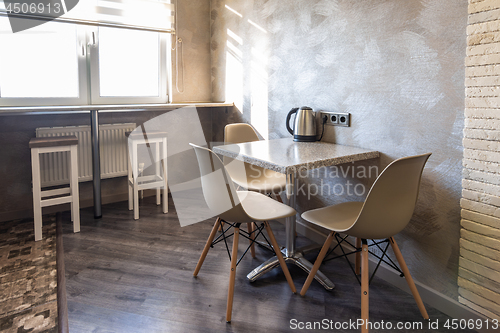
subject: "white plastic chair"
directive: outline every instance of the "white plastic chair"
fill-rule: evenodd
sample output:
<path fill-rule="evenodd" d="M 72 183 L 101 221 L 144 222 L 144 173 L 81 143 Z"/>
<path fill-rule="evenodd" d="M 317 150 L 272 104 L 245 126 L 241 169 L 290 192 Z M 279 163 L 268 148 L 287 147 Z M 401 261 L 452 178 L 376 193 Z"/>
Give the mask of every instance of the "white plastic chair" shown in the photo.
<path fill-rule="evenodd" d="M 367 324 L 369 313 L 369 282 L 368 261 L 369 247 L 367 239 L 385 239 L 388 243 L 379 262 L 383 261 L 404 274 L 419 309 L 424 319 L 429 319 L 427 312 L 400 251 L 393 236 L 404 229 L 412 217 L 418 195 L 421 176 L 426 162 L 431 153 L 398 159 L 389 164 L 379 176 L 371 188 L 365 202 L 348 202 L 304 212 L 301 217 L 309 222 L 327 229 L 331 231 L 325 242 L 305 283 L 300 293 L 303 297 L 327 253 L 334 236 L 341 247 L 341 242 L 348 242 L 346 237 L 342 238 L 336 233 L 342 233 L 346 235 L 356 237 L 356 266 L 355 273 L 359 275 L 359 252 L 361 252 L 361 318 Z M 394 263 L 385 261 L 386 251 L 390 243 L 401 269 L 400 271 Z M 364 324 L 361 332 L 367 332 L 368 328 Z M 369 245 L 377 245 L 381 242 Z"/>
<path fill-rule="evenodd" d="M 280 202 L 279 193 L 285 190 L 286 184 L 286 177 L 284 174 L 245 163 L 245 168 L 232 167 L 232 163 L 233 159 L 224 157 L 224 163 L 231 177 L 235 183 L 241 187 L 249 190 L 267 194 L 274 194 Z M 238 123 L 234 124 L 229 124 L 225 126 L 224 135 L 224 144 L 235 144 L 248 142 L 259 141 L 259 138 L 253 127 L 249 124 L 243 123 Z M 243 174 L 242 170 L 246 171 Z"/>
<path fill-rule="evenodd" d="M 280 192 L 284 191 L 286 187 L 286 178 L 285 174 L 280 173 L 243 162 L 234 160 L 224 156 L 223 161 L 230 176 L 233 181 L 238 187 L 265 194 L 271 195 L 281 202 Z M 234 144 L 258 141 L 260 140 L 254 128 L 250 124 L 244 123 L 226 124 L 224 131 L 224 144 Z M 255 249 L 253 243 L 250 249 L 251 256 L 255 258 Z M 248 223 L 248 231 L 251 232 L 252 224 Z M 245 165 L 242 168 L 241 164 Z"/>
<path fill-rule="evenodd" d="M 238 257 L 238 243 L 240 232 L 240 223 L 253 223 L 260 233 L 264 226 L 269 236 L 269 239 L 290 287 L 293 293 L 297 292 L 290 274 L 268 221 L 295 215 L 296 211 L 292 208 L 276 201 L 260 193 L 249 191 L 236 191 L 232 182 L 220 158 L 209 149 L 192 144 L 189 144 L 194 148 L 198 161 L 200 170 L 203 195 L 210 210 L 218 216 L 193 274 L 196 277 L 213 242 L 221 221 L 225 222 L 234 228 L 234 237 L 231 258 L 231 265 L 227 303 L 226 321 L 231 322 L 236 268 Z M 256 221 L 263 222 L 263 227 L 257 227 Z"/>

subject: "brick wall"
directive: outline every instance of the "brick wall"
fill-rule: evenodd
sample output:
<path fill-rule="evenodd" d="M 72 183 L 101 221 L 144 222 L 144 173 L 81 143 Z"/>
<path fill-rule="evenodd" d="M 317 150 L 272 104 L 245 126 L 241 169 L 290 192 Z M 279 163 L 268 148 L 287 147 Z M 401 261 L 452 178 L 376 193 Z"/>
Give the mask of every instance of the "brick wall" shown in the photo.
<path fill-rule="evenodd" d="M 458 286 L 459 284 L 459 302 L 491 318 L 500 318 L 500 0 L 469 0 L 468 12 L 466 72 L 465 85 L 466 85 L 463 172 L 463 187 L 461 203 L 462 213 Z"/>

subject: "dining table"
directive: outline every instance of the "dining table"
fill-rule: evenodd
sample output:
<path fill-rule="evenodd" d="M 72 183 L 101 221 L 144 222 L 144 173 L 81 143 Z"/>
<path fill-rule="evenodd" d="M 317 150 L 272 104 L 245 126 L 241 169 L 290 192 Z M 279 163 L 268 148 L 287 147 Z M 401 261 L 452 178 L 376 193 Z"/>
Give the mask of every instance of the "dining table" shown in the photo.
<path fill-rule="evenodd" d="M 292 137 L 264 140 L 235 144 L 220 145 L 212 148 L 214 152 L 221 155 L 267 169 L 275 171 L 286 175 L 286 203 L 292 207 L 296 208 L 296 200 L 298 185 L 298 180 L 310 170 L 322 167 L 328 167 L 341 164 L 378 158 L 380 154 L 378 151 L 351 146 L 319 141 L 315 142 L 295 142 Z M 281 249 L 285 260 L 296 265 L 308 273 L 312 270 L 312 263 L 304 258 L 303 249 L 296 249 L 296 214 L 285 219 L 285 246 Z M 274 256 L 257 267 L 248 274 L 247 278 L 252 282 L 279 265 L 278 257 Z M 314 278 L 327 290 L 332 290 L 336 285 L 319 270 Z"/>

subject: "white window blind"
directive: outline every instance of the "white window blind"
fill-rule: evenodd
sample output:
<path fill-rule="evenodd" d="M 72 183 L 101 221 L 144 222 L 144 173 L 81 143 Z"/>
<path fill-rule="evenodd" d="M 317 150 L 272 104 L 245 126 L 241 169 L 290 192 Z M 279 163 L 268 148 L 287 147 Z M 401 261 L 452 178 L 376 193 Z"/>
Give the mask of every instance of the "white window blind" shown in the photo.
<path fill-rule="evenodd" d="M 142 30 L 170 33 L 174 32 L 174 5 L 168 0 L 78 0 L 34 0 L 5 0 L 0 2 L 0 14 L 8 15 L 14 32 L 27 29 L 21 18 L 32 18 L 39 21 L 32 26 L 42 24 L 44 20 L 53 20 L 90 25 L 130 28 Z"/>

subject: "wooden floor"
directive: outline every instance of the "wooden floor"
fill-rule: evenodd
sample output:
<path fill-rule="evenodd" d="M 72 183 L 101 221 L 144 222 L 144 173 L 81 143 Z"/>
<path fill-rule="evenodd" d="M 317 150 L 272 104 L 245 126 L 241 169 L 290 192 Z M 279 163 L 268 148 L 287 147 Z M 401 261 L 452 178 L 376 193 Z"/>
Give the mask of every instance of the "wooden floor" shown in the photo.
<path fill-rule="evenodd" d="M 160 206 L 155 205 L 154 198 L 149 197 L 141 204 L 140 219 L 135 221 L 125 202 L 103 206 L 103 219 L 94 220 L 92 209 L 81 210 L 81 233 L 73 234 L 68 212 L 63 215 L 64 251 L 69 327 L 70 332 L 135 332 L 289 332 L 293 331 L 314 332 L 357 332 L 352 329 L 335 329 L 335 324 L 355 322 L 360 315 L 360 287 L 345 261 L 337 260 L 329 262 L 320 269 L 336 284 L 335 291 L 327 292 L 314 280 L 305 297 L 292 293 L 280 269 L 276 269 L 254 283 L 249 283 L 245 275 L 272 255 L 262 248 L 257 248 L 257 257 L 253 260 L 248 254 L 237 268 L 233 315 L 231 324 L 225 322 L 226 299 L 230 264 L 225 247 L 221 243 L 210 251 L 197 279 L 192 274 L 214 220 L 181 228 L 171 201 L 168 214 L 162 214 Z M 407 324 L 422 323 L 423 329 L 393 329 L 394 332 L 449 332 L 441 326 L 450 318 L 433 308 L 427 307 L 432 322 L 439 321 L 440 330 L 428 329 L 428 322 L 423 321 L 412 296 L 375 277 L 370 287 L 370 319 L 372 323 L 391 322 L 395 327 L 398 321 Z M 306 273 L 293 265 L 288 265 L 298 291 L 306 279 Z M 301 323 L 313 325 L 315 322 L 328 323 L 330 329 L 292 329 Z M 284 242 L 284 228 L 277 222 L 272 225 L 279 242 Z M 240 254 L 247 243 L 241 240 Z M 317 253 L 310 253 L 309 259 L 313 261 Z M 390 332 L 379 329 L 371 332 Z M 298 242 L 307 243 L 301 237 Z"/>

